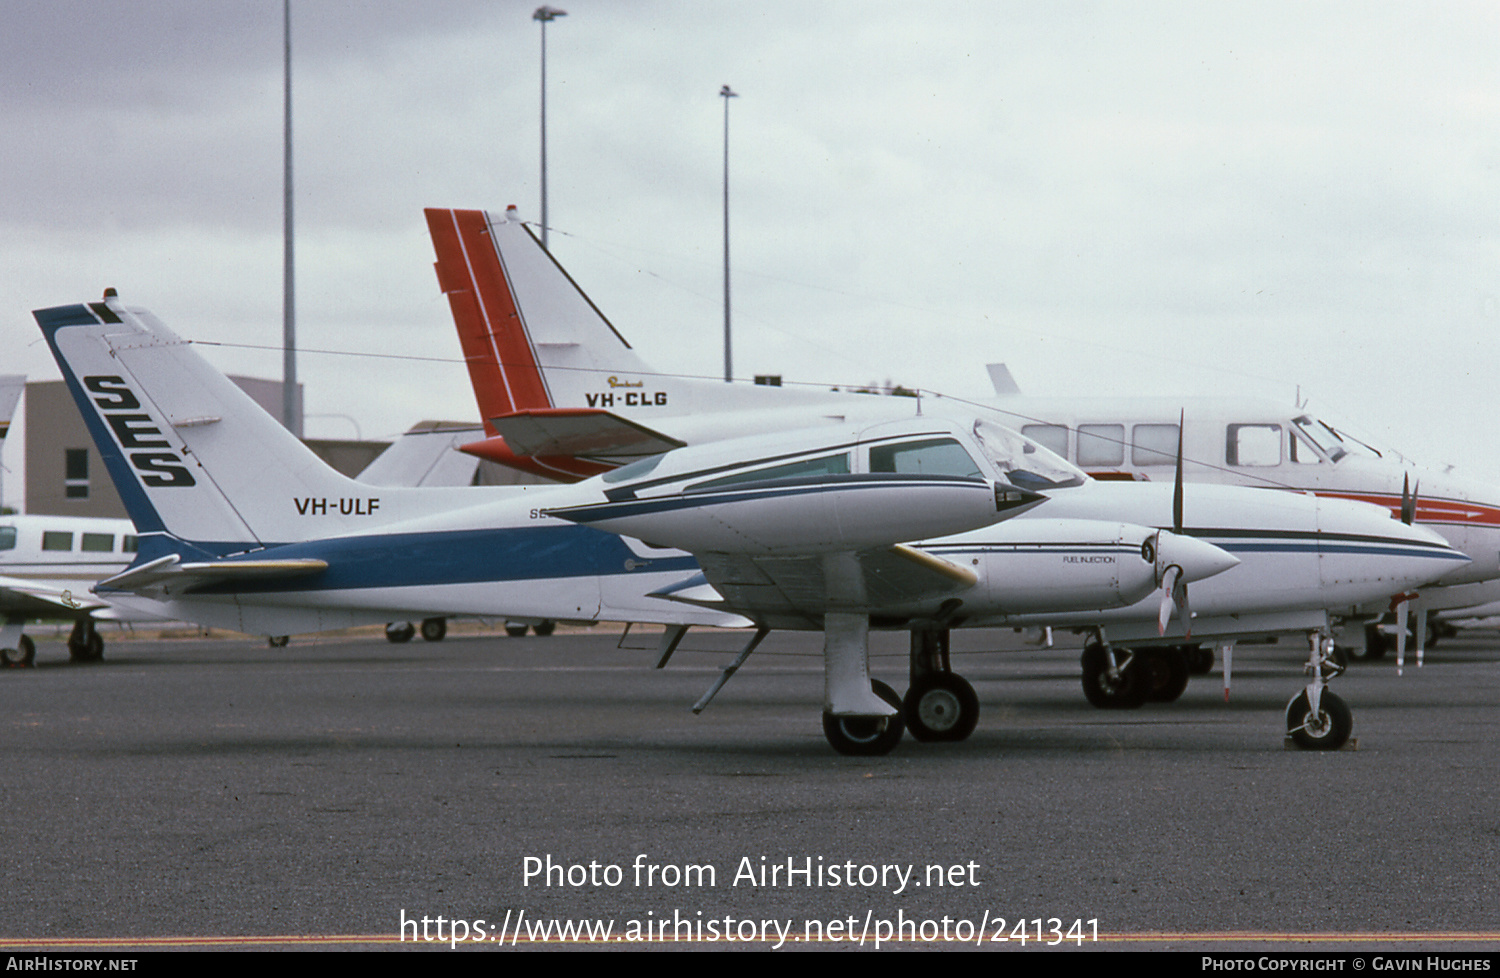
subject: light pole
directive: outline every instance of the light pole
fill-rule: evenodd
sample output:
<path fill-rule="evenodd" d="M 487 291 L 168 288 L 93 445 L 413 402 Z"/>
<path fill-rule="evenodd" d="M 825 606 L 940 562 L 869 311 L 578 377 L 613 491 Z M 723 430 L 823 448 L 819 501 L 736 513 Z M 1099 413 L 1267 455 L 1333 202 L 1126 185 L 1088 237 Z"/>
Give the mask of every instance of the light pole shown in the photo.
<path fill-rule="evenodd" d="M 283 340 L 283 380 L 282 403 L 283 424 L 300 439 L 304 434 L 297 396 L 294 281 L 293 206 L 293 177 L 290 0 L 284 0 L 284 181 Z"/>
<path fill-rule="evenodd" d="M 719 94 L 724 100 L 724 142 L 723 185 L 724 271 L 723 275 L 724 287 L 724 379 L 726 383 L 732 382 L 732 369 L 729 234 L 729 99 L 739 96 L 725 83 Z"/>
<path fill-rule="evenodd" d="M 545 251 L 548 245 L 547 147 L 546 126 L 546 27 L 549 22 L 561 16 L 566 16 L 566 11 L 543 5 L 533 12 L 533 19 L 541 24 L 541 135 L 540 163 L 541 175 L 541 243 Z"/>

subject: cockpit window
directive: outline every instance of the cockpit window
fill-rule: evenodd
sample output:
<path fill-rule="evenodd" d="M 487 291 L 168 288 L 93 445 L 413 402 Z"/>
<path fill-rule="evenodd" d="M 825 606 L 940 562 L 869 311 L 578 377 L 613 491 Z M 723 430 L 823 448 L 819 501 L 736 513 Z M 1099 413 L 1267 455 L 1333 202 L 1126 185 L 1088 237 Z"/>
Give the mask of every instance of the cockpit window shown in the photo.
<path fill-rule="evenodd" d="M 1039 490 L 1081 485 L 1087 480 L 1087 475 L 1061 457 L 1010 429 L 982 419 L 976 421 L 973 428 L 974 436 L 984 454 L 1011 484 L 1024 489 Z"/>
<path fill-rule="evenodd" d="M 1346 442 L 1343 436 L 1324 422 L 1315 420 L 1304 414 L 1292 420 L 1297 432 L 1335 463 L 1348 454 L 1351 449 L 1353 440 Z M 1362 446 L 1379 458 L 1381 453 L 1367 446 Z"/>
<path fill-rule="evenodd" d="M 978 465 L 958 441 L 952 438 L 933 438 L 914 441 L 872 446 L 870 450 L 870 471 L 876 473 L 893 473 L 935 475 L 981 478 L 982 472 Z"/>
<path fill-rule="evenodd" d="M 745 483 L 776 479 L 850 473 L 850 461 L 847 452 L 813 459 L 804 459 L 776 466 L 745 472 L 740 472 L 687 486 L 686 491 L 711 489 Z"/>
<path fill-rule="evenodd" d="M 647 474 L 656 468 L 664 458 L 664 454 L 648 457 L 603 474 L 602 480 L 607 483 L 617 483 L 630 480 Z"/>

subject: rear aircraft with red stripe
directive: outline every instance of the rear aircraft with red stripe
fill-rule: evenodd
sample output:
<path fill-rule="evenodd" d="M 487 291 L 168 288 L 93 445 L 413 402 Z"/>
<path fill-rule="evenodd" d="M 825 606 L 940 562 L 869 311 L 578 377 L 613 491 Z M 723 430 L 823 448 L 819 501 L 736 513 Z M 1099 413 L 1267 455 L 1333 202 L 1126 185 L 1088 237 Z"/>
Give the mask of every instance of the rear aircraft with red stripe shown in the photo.
<path fill-rule="evenodd" d="M 1019 393 L 1004 366 L 989 367 L 997 398 L 989 402 L 1011 426 L 1086 470 L 1098 480 L 1160 481 L 1172 479 L 1180 419 L 1186 481 L 1298 491 L 1375 504 L 1403 520 L 1430 527 L 1472 559 L 1467 565 L 1394 601 L 1395 642 L 1373 623 L 1347 639 L 1356 657 L 1380 658 L 1394 644 L 1399 661 L 1404 660 L 1408 611 L 1417 611 L 1414 628 L 1419 659 L 1437 627 L 1426 620 L 1433 612 L 1451 617 L 1455 612 L 1500 600 L 1500 486 L 1413 463 L 1392 450 L 1377 447 L 1303 409 L 1257 398 L 1037 397 Z"/>

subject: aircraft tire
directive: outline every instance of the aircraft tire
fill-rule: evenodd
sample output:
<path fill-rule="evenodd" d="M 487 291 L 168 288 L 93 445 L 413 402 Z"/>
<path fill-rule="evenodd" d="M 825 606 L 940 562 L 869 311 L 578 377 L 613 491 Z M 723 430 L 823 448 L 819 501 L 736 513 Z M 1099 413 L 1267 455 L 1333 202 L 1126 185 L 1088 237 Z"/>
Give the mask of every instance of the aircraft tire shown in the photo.
<path fill-rule="evenodd" d="M 414 637 L 416 629 L 412 622 L 389 622 L 385 627 L 385 636 L 388 642 L 395 644 L 401 644 L 409 641 Z"/>
<path fill-rule="evenodd" d="M 859 716 L 834 716 L 826 712 L 823 716 L 824 733 L 831 746 L 839 753 L 848 756 L 880 756 L 890 753 L 899 743 L 905 728 L 900 712 L 891 717 Z M 870 686 L 875 694 L 900 711 L 902 707 L 901 700 L 889 685 L 873 679 Z"/>
<path fill-rule="evenodd" d="M 35 653 L 35 646 L 33 641 L 30 637 L 23 634 L 18 640 L 16 649 L 0 649 L 0 661 L 7 667 L 34 667 Z"/>
<path fill-rule="evenodd" d="M 971 685 L 962 677 L 952 673 L 932 673 L 911 684 L 902 705 L 905 725 L 915 739 L 922 742 L 957 742 L 967 739 L 976 727 L 980 708 L 977 696 Z"/>
<path fill-rule="evenodd" d="M 1190 676 L 1188 657 L 1180 648 L 1169 647 L 1142 650 L 1139 666 L 1144 668 L 1148 676 L 1148 686 L 1146 700 L 1152 702 L 1175 702 L 1186 690 Z"/>
<path fill-rule="evenodd" d="M 267 641 L 268 647 L 273 648 L 284 648 L 289 645 L 290 635 L 282 635 L 280 636 L 268 636 Z"/>
<path fill-rule="evenodd" d="M 1108 675 L 1108 661 L 1102 646 L 1095 642 L 1086 647 L 1082 656 L 1082 683 L 1085 696 L 1093 706 L 1103 709 L 1130 709 L 1140 707 L 1146 700 L 1149 690 L 1149 670 L 1143 668 L 1139 655 L 1115 679 Z"/>
<path fill-rule="evenodd" d="M 1190 675 L 1198 676 L 1210 674 L 1214 664 L 1214 654 L 1212 649 L 1201 645 L 1188 647 L 1186 652 L 1189 671 Z"/>
<path fill-rule="evenodd" d="M 1365 629 L 1365 642 L 1363 647 L 1351 647 L 1350 654 L 1351 660 L 1364 662 L 1373 661 L 1383 658 L 1389 649 L 1394 648 L 1394 642 L 1379 631 L 1378 624 L 1366 624 Z"/>
<path fill-rule="evenodd" d="M 420 632 L 424 641 L 433 642 L 440 641 L 447 635 L 446 618 L 436 617 L 424 619 L 421 623 Z"/>
<path fill-rule="evenodd" d="M 549 620 L 545 620 L 532 626 L 532 630 L 535 635 L 541 637 L 549 636 L 553 634 L 556 627 L 556 622 Z"/>
<path fill-rule="evenodd" d="M 68 644 L 71 662 L 94 662 L 101 661 L 103 657 L 104 643 L 101 635 L 96 631 L 89 629 L 81 639 L 76 640 L 70 636 Z"/>
<path fill-rule="evenodd" d="M 1287 708 L 1287 726 L 1288 734 L 1299 748 L 1310 750 L 1336 750 L 1343 746 L 1352 732 L 1352 714 L 1341 698 L 1326 690 L 1321 694 L 1319 714 L 1315 717 L 1311 712 L 1307 694 L 1305 690 L 1292 699 Z"/>
<path fill-rule="evenodd" d="M 504 627 L 506 634 L 511 637 L 516 638 L 524 637 L 526 635 L 528 626 L 523 623 L 513 623 L 507 622 Z"/>

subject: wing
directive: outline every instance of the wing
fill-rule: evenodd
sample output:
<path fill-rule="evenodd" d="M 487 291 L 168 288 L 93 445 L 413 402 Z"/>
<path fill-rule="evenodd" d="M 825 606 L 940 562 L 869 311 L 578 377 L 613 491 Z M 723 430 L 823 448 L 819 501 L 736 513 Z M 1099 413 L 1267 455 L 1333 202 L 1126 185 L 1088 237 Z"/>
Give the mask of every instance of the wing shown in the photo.
<path fill-rule="evenodd" d="M 849 554 L 793 557 L 711 553 L 696 555 L 703 572 L 652 595 L 658 598 L 733 611 L 769 627 L 820 627 L 829 608 L 877 613 L 879 617 L 896 619 L 940 615 L 948 602 L 977 584 L 974 572 L 911 546 L 899 545 Z"/>
<path fill-rule="evenodd" d="M 0 576 L 0 610 L 11 613 L 40 616 L 75 617 L 81 613 L 107 608 L 107 604 L 88 593 L 88 583 L 82 583 L 76 588 L 55 582 Z"/>

